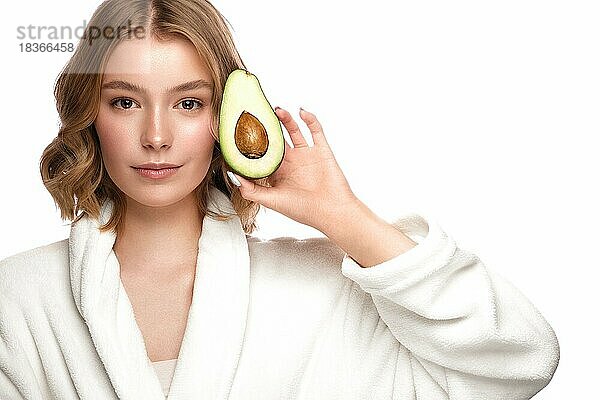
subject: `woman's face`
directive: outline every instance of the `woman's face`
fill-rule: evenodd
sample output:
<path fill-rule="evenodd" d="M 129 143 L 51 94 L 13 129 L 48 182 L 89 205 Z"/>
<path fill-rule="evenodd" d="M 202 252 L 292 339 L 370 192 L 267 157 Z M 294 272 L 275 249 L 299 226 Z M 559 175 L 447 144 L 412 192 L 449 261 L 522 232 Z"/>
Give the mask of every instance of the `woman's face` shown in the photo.
<path fill-rule="evenodd" d="M 213 83 L 206 65 L 190 42 L 182 39 L 160 42 L 150 38 L 123 41 L 115 48 L 108 61 L 103 78 L 99 112 L 94 124 L 100 141 L 103 162 L 110 177 L 129 199 L 144 205 L 156 207 L 171 205 L 185 198 L 202 182 L 210 166 L 214 141 L 209 128 L 212 117 L 211 102 Z M 180 165 L 173 175 L 157 179 L 143 176 L 135 167 L 148 162 L 169 163 Z"/>

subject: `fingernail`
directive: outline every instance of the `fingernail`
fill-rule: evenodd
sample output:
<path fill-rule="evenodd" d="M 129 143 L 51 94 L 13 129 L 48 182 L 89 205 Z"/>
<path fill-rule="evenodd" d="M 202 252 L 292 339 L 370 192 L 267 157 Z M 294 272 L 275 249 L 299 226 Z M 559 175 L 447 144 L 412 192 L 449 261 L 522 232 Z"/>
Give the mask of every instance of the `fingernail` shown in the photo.
<path fill-rule="evenodd" d="M 308 112 L 306 110 L 301 107 L 300 108 L 300 112 L 305 111 L 303 112 Z"/>
<path fill-rule="evenodd" d="M 277 110 L 281 108 L 277 106 L 273 108 L 275 109 L 273 110 Z"/>
<path fill-rule="evenodd" d="M 241 186 L 241 184 L 234 174 L 230 171 L 227 171 L 227 174 L 231 182 L 235 185 L 239 187 Z"/>

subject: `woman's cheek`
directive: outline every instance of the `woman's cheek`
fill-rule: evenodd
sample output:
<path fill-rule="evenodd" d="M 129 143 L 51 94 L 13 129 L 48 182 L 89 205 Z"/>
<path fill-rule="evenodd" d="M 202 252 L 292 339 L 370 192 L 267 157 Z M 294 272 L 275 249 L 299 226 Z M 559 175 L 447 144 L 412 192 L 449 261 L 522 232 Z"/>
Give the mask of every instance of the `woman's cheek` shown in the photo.
<path fill-rule="evenodd" d="M 187 149 L 188 155 L 191 158 L 199 158 L 203 161 L 207 160 L 210 162 L 214 145 L 214 140 L 210 133 L 209 122 L 206 118 L 190 124 L 185 127 L 186 134 L 182 135 L 184 141 L 183 148 Z"/>
<path fill-rule="evenodd" d="M 94 125 L 100 142 L 102 158 L 109 175 L 113 176 L 118 170 L 119 164 L 128 165 L 127 154 L 131 154 L 127 150 L 130 146 L 128 142 L 131 137 L 131 127 L 125 124 L 120 123 L 117 119 L 107 118 L 103 115 L 99 115 Z"/>

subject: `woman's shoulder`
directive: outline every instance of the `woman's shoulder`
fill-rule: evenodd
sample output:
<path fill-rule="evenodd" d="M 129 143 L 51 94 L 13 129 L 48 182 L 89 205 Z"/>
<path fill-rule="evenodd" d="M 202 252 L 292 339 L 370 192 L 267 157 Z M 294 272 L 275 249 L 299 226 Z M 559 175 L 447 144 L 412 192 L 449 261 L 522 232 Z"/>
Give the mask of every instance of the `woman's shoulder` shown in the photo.
<path fill-rule="evenodd" d="M 322 276 L 327 275 L 334 279 L 343 278 L 341 271 L 341 265 L 345 252 L 327 237 L 296 238 L 292 237 L 279 237 L 268 239 L 262 239 L 254 237 L 248 237 L 248 244 L 251 262 L 254 268 L 275 269 L 279 272 L 286 270 L 290 273 L 297 272 L 306 277 L 310 277 L 312 272 Z"/>
<path fill-rule="evenodd" d="M 247 239 L 250 250 L 259 250 L 265 254 L 268 254 L 271 258 L 286 257 L 299 258 L 304 261 L 319 262 L 334 262 L 343 257 L 344 251 L 340 248 L 327 237 L 320 237 L 298 238 L 286 236 L 284 237 L 277 237 L 269 239 L 262 239 L 248 235 Z"/>
<path fill-rule="evenodd" d="M 26 250 L 12 255 L 0 260 L 0 293 L 7 293 L 10 289 L 20 291 L 35 290 L 39 289 L 40 285 L 45 285 L 49 284 L 53 276 L 64 276 L 65 270 L 68 275 L 68 238 Z"/>

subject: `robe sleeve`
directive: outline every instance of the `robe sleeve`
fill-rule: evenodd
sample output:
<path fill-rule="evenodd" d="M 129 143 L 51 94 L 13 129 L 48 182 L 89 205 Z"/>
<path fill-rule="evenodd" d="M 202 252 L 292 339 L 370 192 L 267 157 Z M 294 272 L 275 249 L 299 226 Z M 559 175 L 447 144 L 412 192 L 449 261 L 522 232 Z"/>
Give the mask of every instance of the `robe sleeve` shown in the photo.
<path fill-rule="evenodd" d="M 6 296 L 0 293 L 0 400 L 43 399 L 33 367 L 28 360 L 22 338 L 25 337 L 31 337 L 28 325 L 18 307 Z"/>
<path fill-rule="evenodd" d="M 24 399 L 19 392 L 18 388 L 14 384 L 8 376 L 1 370 L 0 371 L 0 398 L 10 400 L 20 400 Z M 0 369 L 5 366 L 5 365 L 0 364 Z"/>
<path fill-rule="evenodd" d="M 553 329 L 529 300 L 513 285 L 488 267 L 474 254 L 458 248 L 453 238 L 447 235 L 437 223 L 423 213 L 410 213 L 394 221 L 392 225 L 412 238 L 418 244 L 400 255 L 369 268 L 362 268 L 346 253 L 342 262 L 342 274 L 356 282 L 364 291 L 370 294 L 380 316 L 394 336 L 409 353 L 414 389 L 418 393 L 418 384 L 434 380 L 450 399 L 462 400 L 473 399 L 528 399 L 545 387 L 551 379 L 559 362 L 559 344 Z"/>

